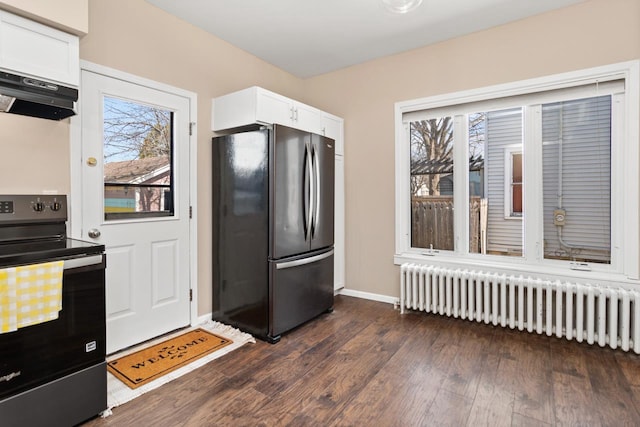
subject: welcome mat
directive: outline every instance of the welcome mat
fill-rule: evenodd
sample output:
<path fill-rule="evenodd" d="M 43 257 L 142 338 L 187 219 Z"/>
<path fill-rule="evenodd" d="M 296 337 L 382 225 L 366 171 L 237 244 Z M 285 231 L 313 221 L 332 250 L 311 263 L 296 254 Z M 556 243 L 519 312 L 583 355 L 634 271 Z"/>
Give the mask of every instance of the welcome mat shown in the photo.
<path fill-rule="evenodd" d="M 102 412 L 102 417 L 107 417 L 112 413 L 112 409 L 124 404 L 181 376 L 201 367 L 214 360 L 235 350 L 248 343 L 255 343 L 255 339 L 251 335 L 219 322 L 210 320 L 189 330 L 202 329 L 232 342 L 199 358 L 195 359 L 164 375 L 158 376 L 154 379 L 134 389 L 129 387 L 125 383 L 110 372 L 107 373 L 107 403 L 108 409 Z M 133 354 L 152 346 L 163 343 L 169 339 L 183 335 L 185 331 L 180 331 L 171 335 L 161 337 L 139 346 L 134 347 L 107 357 L 107 363 L 117 360 L 126 355 Z"/>
<path fill-rule="evenodd" d="M 109 362 L 107 366 L 109 371 L 129 387 L 134 389 L 191 362 L 232 343 L 232 341 L 202 329 L 198 328 L 136 352 Z"/>

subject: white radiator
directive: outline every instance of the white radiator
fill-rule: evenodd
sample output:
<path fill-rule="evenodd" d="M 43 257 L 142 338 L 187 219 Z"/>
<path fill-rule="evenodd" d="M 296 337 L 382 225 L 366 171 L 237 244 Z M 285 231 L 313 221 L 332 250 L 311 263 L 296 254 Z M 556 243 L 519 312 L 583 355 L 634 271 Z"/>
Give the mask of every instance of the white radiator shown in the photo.
<path fill-rule="evenodd" d="M 522 330 L 589 343 L 640 353 L 640 292 L 618 288 L 545 280 L 535 278 L 460 269 L 452 269 L 403 263 L 401 267 L 401 291 L 400 302 L 401 314 L 407 309 L 417 310 Z"/>

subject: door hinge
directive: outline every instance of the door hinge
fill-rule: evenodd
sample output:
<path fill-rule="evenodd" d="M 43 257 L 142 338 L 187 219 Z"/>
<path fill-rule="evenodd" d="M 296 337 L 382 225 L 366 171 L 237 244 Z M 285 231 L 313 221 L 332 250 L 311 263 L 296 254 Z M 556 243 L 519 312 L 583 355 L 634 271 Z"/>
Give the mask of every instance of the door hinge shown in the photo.
<path fill-rule="evenodd" d="M 189 289 L 189 300 L 190 302 L 193 301 L 193 290 L 191 289 Z"/>
<path fill-rule="evenodd" d="M 193 134 L 193 129 L 196 124 L 195 122 L 190 122 L 189 125 L 189 135 L 192 136 Z"/>
<path fill-rule="evenodd" d="M 192 206 L 189 206 L 189 219 L 193 219 L 192 218 L 193 211 Z"/>

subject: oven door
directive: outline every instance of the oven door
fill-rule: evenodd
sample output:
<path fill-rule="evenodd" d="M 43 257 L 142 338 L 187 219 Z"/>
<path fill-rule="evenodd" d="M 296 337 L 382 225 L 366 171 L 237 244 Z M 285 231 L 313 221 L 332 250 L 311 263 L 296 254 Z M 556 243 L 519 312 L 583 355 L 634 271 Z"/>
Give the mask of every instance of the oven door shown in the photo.
<path fill-rule="evenodd" d="M 105 255 L 101 254 L 64 260 L 62 309 L 59 313 L 58 319 L 19 329 L 13 332 L 0 334 L 0 400 L 25 390 L 29 389 L 105 361 L 106 326 L 105 321 Z"/>

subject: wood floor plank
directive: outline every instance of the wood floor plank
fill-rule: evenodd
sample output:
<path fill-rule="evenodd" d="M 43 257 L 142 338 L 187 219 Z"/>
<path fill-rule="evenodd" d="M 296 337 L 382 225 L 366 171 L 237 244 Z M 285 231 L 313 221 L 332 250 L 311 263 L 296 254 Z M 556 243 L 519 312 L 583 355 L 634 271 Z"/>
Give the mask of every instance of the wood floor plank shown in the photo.
<path fill-rule="evenodd" d="M 514 361 L 508 358 L 494 355 L 489 355 L 486 359 L 482 375 L 466 424 L 468 426 L 510 426 L 512 422 L 513 409 L 515 397 L 515 393 L 513 389 Z"/>
<path fill-rule="evenodd" d="M 380 342 L 370 341 L 360 349 L 356 347 L 339 356 L 337 360 L 344 360 L 344 356 L 354 361 L 348 370 L 343 366 L 337 368 L 335 364 L 321 367 L 315 374 L 316 382 L 324 386 L 317 387 L 317 392 L 309 394 L 303 401 L 305 412 L 291 420 L 294 425 L 301 421 L 302 416 L 312 416 L 315 421 L 324 425 L 329 424 L 348 410 L 348 406 L 354 398 L 371 380 L 395 353 L 404 339 L 406 339 L 406 334 L 390 328 L 382 336 L 378 335 Z M 330 381 L 325 378 L 318 378 L 325 376 L 324 372 L 328 372 Z M 351 359 L 353 355 L 358 360 Z"/>
<path fill-rule="evenodd" d="M 631 387 L 631 391 L 634 404 L 635 404 L 636 410 L 640 412 L 640 385 L 636 386 L 636 385 L 632 386 Z"/>
<path fill-rule="evenodd" d="M 594 397 L 593 405 L 600 417 L 601 425 L 608 426 L 633 425 L 635 420 L 640 419 L 640 414 L 634 400 L 634 393 L 614 355 L 613 351 L 602 349 L 596 349 L 585 353 L 585 357 L 589 374 L 589 378 Z"/>
<path fill-rule="evenodd" d="M 473 404 L 473 399 L 463 397 L 458 394 L 450 392 L 441 388 L 428 410 L 422 423 L 415 425 L 434 425 L 455 427 L 464 425 L 469 417 Z"/>
<path fill-rule="evenodd" d="M 349 426 L 372 425 L 382 426 L 405 425 L 420 425 L 425 415 L 426 411 L 431 405 L 436 396 L 440 379 L 436 380 L 433 374 L 432 367 L 425 355 L 429 353 L 429 349 L 441 331 L 437 328 L 421 327 L 408 336 L 406 340 L 389 361 L 357 395 L 342 414 L 333 421 L 335 426 Z"/>
<path fill-rule="evenodd" d="M 442 386 L 443 389 L 457 394 L 467 398 L 473 398 L 476 394 L 482 372 L 482 369 L 488 355 L 487 351 L 490 347 L 490 338 L 485 343 L 485 339 L 478 339 L 470 336 L 463 344 L 457 348 L 452 358 L 452 362 L 447 371 Z"/>
<path fill-rule="evenodd" d="M 91 427 L 140 425 L 167 426 L 335 426 L 427 426 L 431 425 L 508 426 L 640 425 L 640 356 L 615 350 L 443 316 L 412 312 L 402 315 L 387 304 L 342 296 L 337 296 L 335 310 L 284 335 L 278 344 L 272 345 L 261 341 L 246 345 L 192 372 L 113 410 L 113 415 L 104 419 L 94 418 L 83 425 Z"/>
<path fill-rule="evenodd" d="M 624 375 L 628 383 L 633 386 L 640 386 L 640 355 L 635 354 L 617 351 L 614 353 L 616 361 Z"/>
<path fill-rule="evenodd" d="M 350 328 L 346 328 L 325 339 L 303 352 L 292 352 L 284 356 L 276 362 L 276 367 L 268 371 L 261 371 L 254 377 L 257 382 L 255 386 L 256 389 L 274 397 L 288 388 L 289 385 L 299 380 L 303 377 L 310 371 L 340 349 L 346 342 L 353 338 L 355 334 L 361 331 L 357 324 L 354 324 L 354 331 Z"/>
<path fill-rule="evenodd" d="M 582 350 L 586 344 L 573 341 L 567 341 L 563 339 L 551 339 L 550 341 L 551 351 L 553 355 L 552 362 L 552 367 L 553 371 L 584 378 L 588 375 L 586 364 Z"/>
<path fill-rule="evenodd" d="M 528 335 L 526 341 L 518 341 L 518 346 L 511 351 L 516 358 L 513 376 L 514 382 L 512 386 L 515 394 L 514 399 L 514 412 L 547 424 L 552 423 L 554 419 L 552 377 L 551 353 L 548 338 L 540 335 Z"/>
<path fill-rule="evenodd" d="M 593 392 L 588 378 L 577 376 L 562 372 L 554 372 L 553 375 L 555 416 L 556 424 L 563 426 L 592 426 L 599 425 L 600 419 L 593 405 Z"/>
<path fill-rule="evenodd" d="M 549 427 L 554 424 L 549 424 L 536 419 L 530 418 L 518 413 L 514 413 L 513 415 L 511 427 Z"/>

